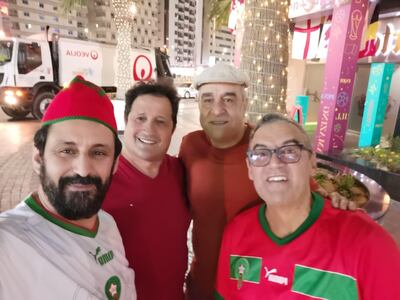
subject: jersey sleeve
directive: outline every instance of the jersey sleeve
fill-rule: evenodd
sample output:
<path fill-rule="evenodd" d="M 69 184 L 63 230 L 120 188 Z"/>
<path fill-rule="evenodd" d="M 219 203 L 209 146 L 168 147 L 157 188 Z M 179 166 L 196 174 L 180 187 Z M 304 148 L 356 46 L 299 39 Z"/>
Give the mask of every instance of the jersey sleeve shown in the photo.
<path fill-rule="evenodd" d="M 360 257 L 358 270 L 359 276 L 359 289 L 361 296 L 360 298 L 364 300 L 370 300 L 377 299 L 384 300 L 399 299 L 400 291 L 400 285 L 398 281 L 398 276 L 400 273 L 400 252 L 398 247 L 394 241 L 386 231 L 378 225 L 366 238 L 366 243 L 363 248 Z"/>

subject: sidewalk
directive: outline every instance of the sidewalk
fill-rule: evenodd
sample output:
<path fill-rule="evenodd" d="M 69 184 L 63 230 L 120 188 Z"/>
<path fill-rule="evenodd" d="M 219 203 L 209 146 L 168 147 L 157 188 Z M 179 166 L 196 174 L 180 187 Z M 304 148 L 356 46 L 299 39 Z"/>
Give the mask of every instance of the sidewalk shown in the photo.
<path fill-rule="evenodd" d="M 26 197 L 31 192 L 37 189 L 39 182 L 38 176 L 36 174 L 33 170 L 31 160 L 33 143 L 29 143 L 21 147 L 19 151 L 9 156 L 0 157 L 0 211 L 4 211 L 13 207 Z"/>

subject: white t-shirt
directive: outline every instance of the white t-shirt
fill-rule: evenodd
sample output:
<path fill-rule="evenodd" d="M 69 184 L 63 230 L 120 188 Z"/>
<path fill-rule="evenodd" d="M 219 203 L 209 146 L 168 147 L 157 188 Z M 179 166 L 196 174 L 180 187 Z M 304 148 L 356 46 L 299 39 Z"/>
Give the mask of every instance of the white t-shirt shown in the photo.
<path fill-rule="evenodd" d="M 15 208 L 0 214 L 0 299 L 55 299 L 59 300 L 68 299 L 130 299 L 136 300 L 136 292 L 134 282 L 134 272 L 128 266 L 120 234 L 112 217 L 101 209 L 98 214 L 98 227 L 96 231 L 90 231 L 63 221 L 48 213 L 31 195 Z"/>

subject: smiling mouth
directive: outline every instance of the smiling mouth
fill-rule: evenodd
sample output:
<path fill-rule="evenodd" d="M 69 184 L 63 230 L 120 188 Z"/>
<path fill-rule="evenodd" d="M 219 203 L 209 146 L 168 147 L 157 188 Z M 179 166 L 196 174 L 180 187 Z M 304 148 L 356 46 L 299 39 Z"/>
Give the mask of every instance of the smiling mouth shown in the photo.
<path fill-rule="evenodd" d="M 228 121 L 211 121 L 209 122 L 213 125 L 220 126 L 224 125 L 228 123 Z"/>
<path fill-rule="evenodd" d="M 271 176 L 267 178 L 267 182 L 275 183 L 286 182 L 288 181 L 288 178 L 285 176 Z"/>
<path fill-rule="evenodd" d="M 143 143 L 147 145 L 153 145 L 157 143 L 157 141 L 150 139 L 145 138 L 141 138 L 137 137 L 137 141 L 138 140 L 142 143 Z"/>

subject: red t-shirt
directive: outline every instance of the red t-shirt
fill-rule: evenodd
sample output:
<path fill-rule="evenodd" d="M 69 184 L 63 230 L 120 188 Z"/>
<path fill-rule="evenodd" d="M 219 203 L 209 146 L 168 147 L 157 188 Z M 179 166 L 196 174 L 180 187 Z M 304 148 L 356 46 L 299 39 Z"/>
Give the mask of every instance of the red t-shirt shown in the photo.
<path fill-rule="evenodd" d="M 187 190 L 191 208 L 193 223 L 192 241 L 195 258 L 191 266 L 189 290 L 190 299 L 212 299 L 213 295 L 218 256 L 223 231 L 226 223 L 240 212 L 247 208 L 262 202 L 257 195 L 252 182 L 249 178 L 245 159 L 251 128 L 247 127 L 242 140 L 235 146 L 225 149 L 218 149 L 211 145 L 204 131 L 197 131 L 190 133 L 183 138 L 179 155 L 185 167 L 187 176 Z"/>
<path fill-rule="evenodd" d="M 216 287 L 217 291 L 217 299 L 245 300 L 258 299 L 315 299 L 350 300 L 354 299 L 367 300 L 386 300 L 399 299 L 400 289 L 398 282 L 398 274 L 400 274 L 400 253 L 393 239 L 365 213 L 343 211 L 334 208 L 320 196 L 314 195 L 314 202 L 309 216 L 295 232 L 284 238 L 276 237 L 269 227 L 265 217 L 265 204 L 251 209 L 237 216 L 226 228 L 221 246 Z"/>
<path fill-rule="evenodd" d="M 103 209 L 110 213 L 114 218 L 120 231 L 124 245 L 127 259 L 135 272 L 135 281 L 138 300 L 162 299 L 173 300 L 184 298 L 183 290 L 184 276 L 187 269 L 187 232 L 190 221 L 189 213 L 184 192 L 184 181 L 183 169 L 178 159 L 170 156 L 166 155 L 162 163 L 157 177 L 151 178 L 143 174 L 128 162 L 124 157 L 120 156 L 118 169 L 112 180 L 111 185 L 103 205 Z"/>

